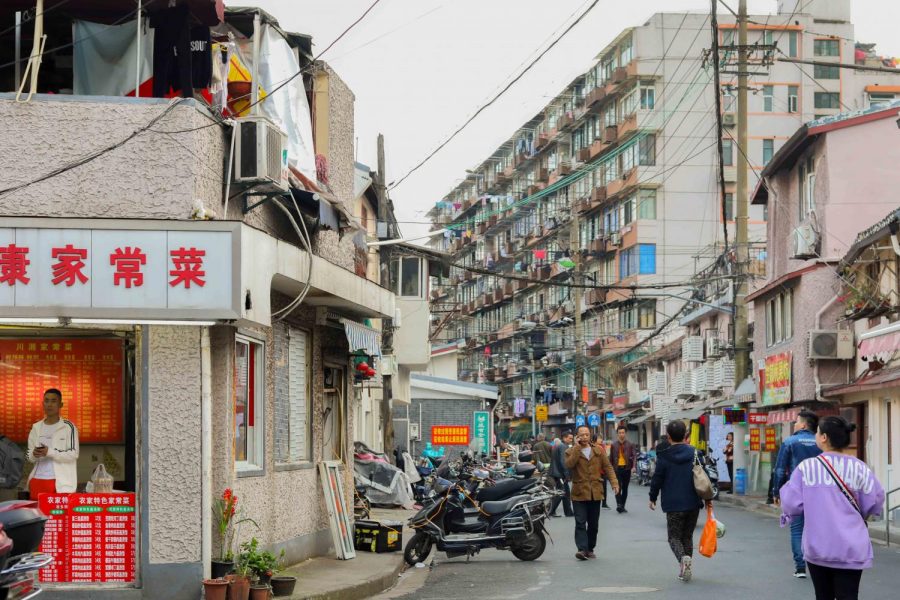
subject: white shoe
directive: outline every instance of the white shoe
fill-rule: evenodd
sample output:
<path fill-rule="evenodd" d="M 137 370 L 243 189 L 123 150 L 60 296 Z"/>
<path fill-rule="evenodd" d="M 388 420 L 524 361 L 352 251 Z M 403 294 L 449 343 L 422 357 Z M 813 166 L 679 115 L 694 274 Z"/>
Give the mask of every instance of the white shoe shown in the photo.
<path fill-rule="evenodd" d="M 681 572 L 680 579 L 685 582 L 689 582 L 692 577 L 691 565 L 692 567 L 692 557 L 688 556 L 683 556 L 681 563 Z"/>

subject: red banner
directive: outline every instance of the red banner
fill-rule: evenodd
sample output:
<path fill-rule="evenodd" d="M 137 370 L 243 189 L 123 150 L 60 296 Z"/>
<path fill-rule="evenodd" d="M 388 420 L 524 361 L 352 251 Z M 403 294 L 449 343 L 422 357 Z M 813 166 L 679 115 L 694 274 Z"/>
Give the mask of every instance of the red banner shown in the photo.
<path fill-rule="evenodd" d="M 765 427 L 765 450 L 770 452 L 775 450 L 777 446 L 777 435 L 775 427 Z"/>
<path fill-rule="evenodd" d="M 748 424 L 767 424 L 768 415 L 765 413 L 748 413 L 747 420 Z"/>
<path fill-rule="evenodd" d="M 53 564 L 39 571 L 39 579 L 43 582 L 69 582 L 69 578 L 67 554 L 68 510 L 69 494 L 39 494 L 39 507 L 42 513 L 49 518 L 45 525 L 44 535 L 40 547 L 40 551 L 53 557 Z"/>
<path fill-rule="evenodd" d="M 468 445 L 470 440 L 469 433 L 469 426 L 449 425 L 444 425 L 440 426 L 432 426 L 432 445 Z"/>
<path fill-rule="evenodd" d="M 43 418 L 42 400 L 44 391 L 49 388 L 60 389 L 63 397 L 62 417 L 73 422 L 78 429 L 80 443 L 124 443 L 123 362 L 123 341 L 106 339 L 39 338 L 35 339 L 0 339 L 0 432 L 18 443 L 26 443 L 32 425 Z"/>
<path fill-rule="evenodd" d="M 760 451 L 760 428 L 754 428 L 750 430 L 750 451 Z"/>

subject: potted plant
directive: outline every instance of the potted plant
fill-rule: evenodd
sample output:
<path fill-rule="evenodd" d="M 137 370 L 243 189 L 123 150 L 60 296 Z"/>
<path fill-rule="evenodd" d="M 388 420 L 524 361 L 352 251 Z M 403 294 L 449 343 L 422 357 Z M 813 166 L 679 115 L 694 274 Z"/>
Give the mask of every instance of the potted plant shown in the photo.
<path fill-rule="evenodd" d="M 215 578 L 213 579 L 207 579 L 203 581 L 204 591 L 204 596 L 205 600 L 226 600 L 226 596 L 229 584 L 226 580 L 219 578 Z"/>
<path fill-rule="evenodd" d="M 234 570 L 233 574 L 229 575 L 230 583 L 228 590 L 228 600 L 249 600 L 252 570 L 248 553 L 242 551 L 238 554 L 234 563 Z"/>
<path fill-rule="evenodd" d="M 231 489 L 227 488 L 220 497 L 214 501 L 213 514 L 217 528 L 221 550 L 219 558 L 211 561 L 211 572 L 212 578 L 222 578 L 233 571 L 234 565 L 233 540 L 236 526 L 246 522 L 256 523 L 252 519 L 236 517 L 238 498 Z"/>
<path fill-rule="evenodd" d="M 242 543 L 242 553 L 246 553 L 254 577 L 261 583 L 268 585 L 273 575 L 279 569 L 280 564 L 284 557 L 284 550 L 277 556 L 269 550 L 260 550 L 258 541 L 255 537 L 248 542 Z"/>
<path fill-rule="evenodd" d="M 297 580 L 296 576 L 282 575 L 274 575 L 271 580 L 271 585 L 274 597 L 281 597 L 292 596 Z"/>

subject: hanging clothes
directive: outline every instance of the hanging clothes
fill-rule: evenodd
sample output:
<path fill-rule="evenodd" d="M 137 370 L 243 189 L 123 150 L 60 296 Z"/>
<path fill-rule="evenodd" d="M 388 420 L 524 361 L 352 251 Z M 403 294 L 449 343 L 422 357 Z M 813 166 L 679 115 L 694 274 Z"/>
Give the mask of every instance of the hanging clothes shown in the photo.
<path fill-rule="evenodd" d="M 547 251 L 543 249 L 538 249 L 540 250 L 534 250 L 534 256 L 535 260 L 545 260 L 547 256 Z"/>
<path fill-rule="evenodd" d="M 149 18 L 150 27 L 155 30 L 154 37 L 153 72 L 153 97 L 165 97 L 171 88 L 181 93 L 182 97 L 193 97 L 191 36 L 190 17 L 187 4 L 182 4 L 152 13 Z"/>

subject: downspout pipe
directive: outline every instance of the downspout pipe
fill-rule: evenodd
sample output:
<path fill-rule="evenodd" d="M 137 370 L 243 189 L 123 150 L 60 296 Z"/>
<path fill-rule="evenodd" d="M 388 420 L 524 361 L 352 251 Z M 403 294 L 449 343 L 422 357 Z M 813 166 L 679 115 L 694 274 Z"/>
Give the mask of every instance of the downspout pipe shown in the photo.
<path fill-rule="evenodd" d="M 816 312 L 815 319 L 815 325 L 817 330 L 821 330 L 821 320 L 825 312 L 835 305 L 838 301 L 840 296 L 836 294 L 824 305 Z M 820 365 L 820 361 L 817 360 L 814 369 L 815 396 L 817 401 L 825 401 L 821 394 Z"/>
<path fill-rule="evenodd" d="M 211 350 L 209 327 L 203 326 L 200 332 L 201 384 L 201 523 L 201 556 L 204 580 L 211 576 L 212 544 L 212 487 L 213 483 L 212 468 L 212 446 L 213 442 L 212 421 L 212 383 Z"/>

